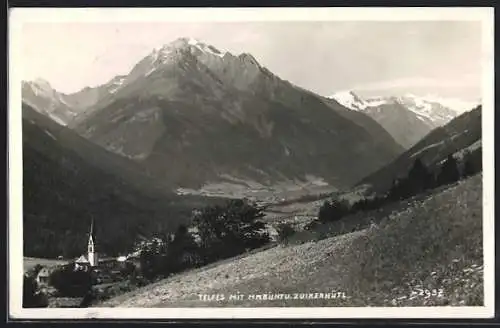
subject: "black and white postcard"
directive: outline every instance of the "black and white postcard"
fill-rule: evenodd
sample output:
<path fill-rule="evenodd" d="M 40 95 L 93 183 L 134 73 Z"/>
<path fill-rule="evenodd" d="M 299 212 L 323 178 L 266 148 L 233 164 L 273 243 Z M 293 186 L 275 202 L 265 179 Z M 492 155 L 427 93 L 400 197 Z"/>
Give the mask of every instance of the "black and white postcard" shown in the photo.
<path fill-rule="evenodd" d="M 188 318 L 482 318 L 494 316 L 494 91 L 493 8 L 132 8 L 40 9 L 12 9 L 9 19 L 9 310 L 11 318 L 114 318 L 121 319 Z"/>

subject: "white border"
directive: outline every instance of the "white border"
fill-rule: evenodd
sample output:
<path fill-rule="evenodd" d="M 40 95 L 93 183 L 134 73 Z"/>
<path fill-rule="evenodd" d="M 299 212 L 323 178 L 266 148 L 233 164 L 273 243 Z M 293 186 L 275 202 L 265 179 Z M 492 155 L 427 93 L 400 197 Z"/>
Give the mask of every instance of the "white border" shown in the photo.
<path fill-rule="evenodd" d="M 494 313 L 494 140 L 494 8 L 352 8 L 151 8 L 88 8 L 84 9 L 16 8 L 9 12 L 9 124 L 9 234 L 9 308 L 11 318 L 22 319 L 80 319 L 91 318 L 156 319 L 207 318 L 216 319 L 239 318 L 428 318 L 492 318 Z M 21 110 L 20 106 L 22 69 L 20 40 L 22 24 L 29 22 L 125 22 L 155 21 L 159 22 L 214 21 L 222 22 L 257 21 L 362 21 L 471 20 L 483 22 L 482 40 L 483 68 L 483 109 L 482 113 L 483 135 L 483 203 L 485 307 L 385 307 L 303 308 L 146 308 L 135 309 L 119 308 L 59 309 L 22 309 L 21 294 L 13 291 L 22 291 L 23 253 L 22 211 L 22 151 Z"/>

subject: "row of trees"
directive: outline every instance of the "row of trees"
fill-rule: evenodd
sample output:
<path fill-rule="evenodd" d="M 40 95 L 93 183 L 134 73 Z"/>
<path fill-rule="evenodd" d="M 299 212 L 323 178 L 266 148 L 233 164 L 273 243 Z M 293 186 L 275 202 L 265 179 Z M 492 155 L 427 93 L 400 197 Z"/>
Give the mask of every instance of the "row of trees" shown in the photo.
<path fill-rule="evenodd" d="M 386 198 L 391 201 L 406 199 L 422 192 L 426 190 L 453 183 L 461 179 L 482 171 L 482 163 L 481 161 L 482 151 L 477 151 L 472 153 L 468 152 L 464 155 L 461 161 L 458 161 L 451 153 L 441 165 L 436 173 L 426 167 L 420 159 L 417 159 L 405 178 L 395 180 Z"/>
<path fill-rule="evenodd" d="M 270 239 L 263 221 L 264 214 L 262 208 L 245 200 L 230 200 L 224 205 L 208 206 L 195 213 L 190 226 L 181 225 L 173 235 L 166 233 L 141 247 L 141 267 L 144 275 L 148 280 L 160 276 L 165 276 L 191 268 L 198 267 L 222 259 L 238 255 L 246 251 L 260 247 L 268 243 Z"/>
<path fill-rule="evenodd" d="M 385 204 L 392 202 L 406 199 L 430 189 L 440 186 L 452 183 L 460 179 L 476 174 L 482 170 L 481 151 L 466 152 L 460 164 L 453 155 L 449 155 L 439 168 L 437 174 L 424 165 L 420 159 L 416 159 L 406 177 L 394 180 L 392 186 L 387 194 L 382 196 L 377 196 L 373 198 L 360 200 L 351 205 L 348 201 L 335 199 L 325 201 L 319 210 L 318 219 L 322 222 L 326 222 L 337 221 L 348 215 L 361 211 L 367 211 L 379 208 Z"/>

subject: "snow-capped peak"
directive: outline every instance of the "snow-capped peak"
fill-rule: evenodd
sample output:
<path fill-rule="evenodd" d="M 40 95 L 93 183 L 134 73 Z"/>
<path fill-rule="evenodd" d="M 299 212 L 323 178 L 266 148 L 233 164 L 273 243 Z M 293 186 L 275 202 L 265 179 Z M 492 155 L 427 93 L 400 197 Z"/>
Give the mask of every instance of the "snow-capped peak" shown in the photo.
<path fill-rule="evenodd" d="M 352 91 L 340 91 L 330 96 L 329 98 L 335 100 L 342 105 L 352 110 L 364 110 L 365 108 L 369 106 L 369 104 L 364 100 L 357 95 Z"/>
<path fill-rule="evenodd" d="M 176 49 L 192 48 L 201 51 L 202 53 L 214 55 L 222 58 L 226 53 L 221 51 L 216 48 L 201 41 L 195 38 L 191 37 L 181 37 L 167 44 L 160 48 L 158 52 L 166 53 Z"/>
<path fill-rule="evenodd" d="M 480 104 L 480 101 L 474 102 L 476 101 L 468 101 L 456 98 L 448 98 L 442 97 L 435 95 L 427 95 L 421 98 L 427 102 L 439 104 L 456 112 L 460 114 L 464 112 L 472 110 Z M 418 96 L 413 96 L 416 97 Z"/>
<path fill-rule="evenodd" d="M 145 75 L 147 76 L 153 73 L 161 65 L 171 61 L 172 59 L 177 58 L 186 51 L 188 51 L 195 56 L 207 55 L 211 57 L 216 57 L 223 58 L 227 52 L 224 52 L 195 38 L 189 37 L 181 37 L 173 41 L 153 50 L 149 56 L 151 64 L 151 67 L 146 71 Z"/>
<path fill-rule="evenodd" d="M 367 109 L 385 105 L 397 104 L 402 106 L 416 114 L 419 119 L 425 122 L 433 122 L 432 124 L 442 125 L 465 111 L 471 110 L 476 107 L 479 103 L 450 98 L 446 98 L 433 95 L 421 96 L 409 93 L 400 96 L 384 97 L 362 98 L 352 91 L 340 91 L 328 97 L 335 100 L 343 106 L 356 111 L 366 111 Z"/>
<path fill-rule="evenodd" d="M 434 121 L 448 121 L 460 114 L 466 111 L 471 110 L 480 103 L 465 101 L 458 99 L 441 97 L 433 95 L 423 96 L 419 96 L 412 94 L 406 94 L 403 96 L 394 98 L 395 101 L 404 106 L 415 113 L 420 117 L 424 117 Z"/>

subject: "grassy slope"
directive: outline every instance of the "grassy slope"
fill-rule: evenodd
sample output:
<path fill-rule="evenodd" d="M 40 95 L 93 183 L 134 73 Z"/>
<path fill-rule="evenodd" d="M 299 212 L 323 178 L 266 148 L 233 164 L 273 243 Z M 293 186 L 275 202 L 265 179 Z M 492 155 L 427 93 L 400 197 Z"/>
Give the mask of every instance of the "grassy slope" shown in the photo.
<path fill-rule="evenodd" d="M 212 267 L 181 274 L 107 301 L 99 306 L 140 307 L 233 306 L 397 306 L 440 305 L 481 305 L 483 297 L 482 224 L 482 175 L 480 174 L 427 197 L 399 203 L 400 207 L 387 213 L 382 212 L 378 225 L 314 242 L 274 248 Z M 254 301 L 226 302 L 198 302 L 197 294 L 230 293 L 259 293 L 329 292 L 341 291 L 346 293 L 348 299 L 324 300 Z M 412 294 L 418 287 L 443 289 L 444 296 L 427 298 Z"/>

